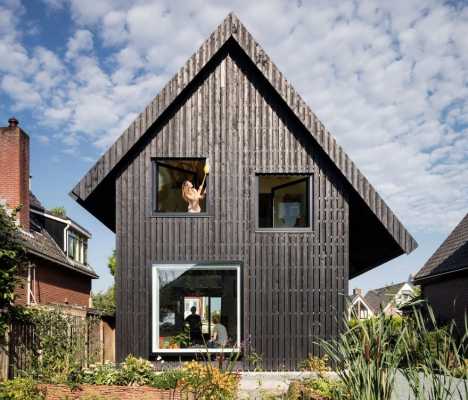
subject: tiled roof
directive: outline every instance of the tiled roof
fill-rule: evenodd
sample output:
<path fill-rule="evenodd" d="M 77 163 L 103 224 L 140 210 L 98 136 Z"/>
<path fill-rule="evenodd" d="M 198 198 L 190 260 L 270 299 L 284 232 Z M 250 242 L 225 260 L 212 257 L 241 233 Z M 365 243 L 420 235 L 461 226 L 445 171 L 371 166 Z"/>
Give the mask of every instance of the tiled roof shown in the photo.
<path fill-rule="evenodd" d="M 30 214 L 30 231 L 28 232 L 21 230 L 21 238 L 25 246 L 30 253 L 56 263 L 64 267 L 69 268 L 77 272 L 86 274 L 94 278 L 98 277 L 92 267 L 75 262 L 69 258 L 52 237 L 37 219 L 33 213 Z M 44 209 L 37 197 L 30 193 L 30 203 L 36 208 L 42 207 Z"/>
<path fill-rule="evenodd" d="M 382 310 L 392 301 L 394 297 L 403 286 L 406 282 L 395 284 L 380 288 L 371 290 L 366 294 L 364 298 L 369 307 L 371 307 L 374 312 L 377 313 L 382 309 Z"/>
<path fill-rule="evenodd" d="M 417 282 L 423 279 L 433 276 L 458 271 L 464 269 L 468 269 L 468 213 L 449 235 L 416 275 L 414 281 Z"/>

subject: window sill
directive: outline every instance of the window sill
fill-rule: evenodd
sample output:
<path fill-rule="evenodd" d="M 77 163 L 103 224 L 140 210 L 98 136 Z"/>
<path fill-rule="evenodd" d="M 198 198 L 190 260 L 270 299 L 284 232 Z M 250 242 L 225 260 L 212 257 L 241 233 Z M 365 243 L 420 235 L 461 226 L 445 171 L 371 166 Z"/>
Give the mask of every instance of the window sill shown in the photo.
<path fill-rule="evenodd" d="M 157 349 L 152 352 L 155 354 L 171 354 L 186 353 L 190 354 L 195 353 L 207 353 L 205 352 L 212 353 L 239 353 L 241 349 L 237 348 L 207 348 L 209 349 L 203 348 L 194 348 L 192 349 L 188 348 L 185 348 L 181 349 Z"/>
<path fill-rule="evenodd" d="M 176 218 L 174 217 L 191 218 L 205 218 L 210 217 L 210 214 L 206 213 L 207 212 L 197 213 L 187 213 L 189 212 L 183 213 L 171 213 L 153 212 L 150 217 Z"/>
<path fill-rule="evenodd" d="M 256 228 L 254 233 L 309 233 L 313 232 L 313 228 Z"/>

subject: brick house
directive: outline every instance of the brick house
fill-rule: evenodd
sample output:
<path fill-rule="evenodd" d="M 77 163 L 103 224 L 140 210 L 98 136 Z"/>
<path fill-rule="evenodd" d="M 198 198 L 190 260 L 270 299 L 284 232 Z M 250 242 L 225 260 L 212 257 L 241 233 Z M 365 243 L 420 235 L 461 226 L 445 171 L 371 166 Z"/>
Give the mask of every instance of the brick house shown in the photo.
<path fill-rule="evenodd" d="M 79 315 L 85 314 L 90 304 L 91 284 L 98 276 L 87 261 L 87 243 L 91 236 L 89 232 L 67 216 L 56 216 L 45 208 L 29 189 L 29 137 L 18 125 L 18 121 L 11 117 L 8 127 L 0 128 L 0 198 L 0 203 L 11 210 L 21 205 L 18 215 L 18 222 L 28 255 L 28 264 L 22 273 L 21 283 L 17 288 L 17 304 L 26 305 L 50 305 L 61 306 Z"/>

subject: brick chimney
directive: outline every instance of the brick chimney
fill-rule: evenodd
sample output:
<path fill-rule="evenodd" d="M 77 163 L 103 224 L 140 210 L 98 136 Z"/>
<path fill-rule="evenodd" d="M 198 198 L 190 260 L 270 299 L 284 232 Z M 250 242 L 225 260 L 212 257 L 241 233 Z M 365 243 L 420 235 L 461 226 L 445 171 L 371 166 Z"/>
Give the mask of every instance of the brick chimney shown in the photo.
<path fill-rule="evenodd" d="M 29 136 L 18 127 L 19 123 L 17 119 L 13 117 L 8 120 L 8 127 L 0 128 L 0 201 L 4 202 L 11 209 L 22 206 L 17 216 L 20 224 L 25 230 L 29 230 L 30 225 L 29 212 L 30 207 L 29 202 L 29 179 L 30 175 L 29 164 Z"/>
<path fill-rule="evenodd" d="M 363 294 L 363 290 L 360 288 L 354 288 L 353 291 L 353 295 L 360 295 L 362 298 Z"/>

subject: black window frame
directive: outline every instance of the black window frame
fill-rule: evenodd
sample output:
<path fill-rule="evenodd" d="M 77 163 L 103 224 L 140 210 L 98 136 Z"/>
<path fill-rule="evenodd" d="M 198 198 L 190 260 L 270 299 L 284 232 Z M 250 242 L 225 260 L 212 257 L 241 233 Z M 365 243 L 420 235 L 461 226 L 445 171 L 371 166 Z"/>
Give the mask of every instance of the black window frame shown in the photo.
<path fill-rule="evenodd" d="M 178 160 L 194 160 L 201 161 L 205 163 L 208 157 L 152 157 L 152 183 L 151 198 L 152 196 L 151 205 L 151 217 L 167 217 L 171 218 L 178 217 L 199 218 L 208 217 L 210 216 L 209 183 L 210 174 L 207 176 L 205 185 L 207 191 L 207 195 L 205 198 L 205 210 L 199 213 L 181 212 L 165 212 L 157 211 L 157 204 L 158 188 L 159 184 L 158 179 L 158 164 L 164 165 L 164 162 Z M 176 169 L 185 172 L 191 172 L 193 171 L 188 171 L 169 165 L 170 168 Z"/>
<path fill-rule="evenodd" d="M 270 232 L 275 233 L 279 232 L 292 233 L 304 233 L 313 231 L 314 212 L 313 201 L 313 173 L 293 172 L 271 172 L 265 173 L 255 173 L 255 182 L 254 187 L 255 193 L 254 197 L 255 205 L 254 203 L 255 211 L 255 231 L 260 233 L 264 232 L 266 233 Z M 259 191 L 260 187 L 259 182 L 261 176 L 296 176 L 298 177 L 297 181 L 286 184 L 296 183 L 303 180 L 307 180 L 307 195 L 308 213 L 309 227 L 294 227 L 288 228 L 282 227 L 278 228 L 272 227 L 260 227 L 259 208 L 259 200 L 260 202 Z M 303 179 L 299 178 L 303 176 Z M 285 186 L 284 184 L 279 186 Z"/>

